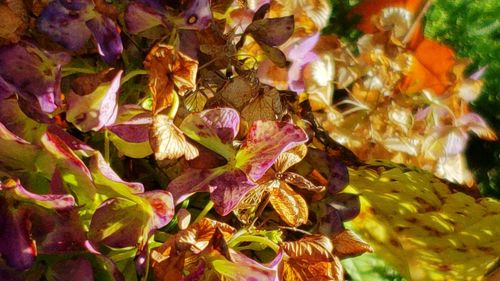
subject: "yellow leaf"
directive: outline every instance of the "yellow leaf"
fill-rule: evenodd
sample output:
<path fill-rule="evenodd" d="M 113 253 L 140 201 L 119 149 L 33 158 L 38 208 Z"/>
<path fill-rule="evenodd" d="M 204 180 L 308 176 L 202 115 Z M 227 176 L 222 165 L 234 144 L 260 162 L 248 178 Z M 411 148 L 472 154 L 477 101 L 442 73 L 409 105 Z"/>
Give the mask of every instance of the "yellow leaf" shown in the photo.
<path fill-rule="evenodd" d="M 360 193 L 362 205 L 361 213 L 352 223 L 358 231 L 373 247 L 376 253 L 394 266 L 402 276 L 410 280 L 481 280 L 498 262 L 500 255 L 500 228 L 498 223 L 500 219 L 500 202 L 492 198 L 476 198 L 454 190 L 442 180 L 438 179 L 428 172 L 395 165 L 390 166 L 375 162 L 369 166 L 365 166 L 355 170 L 350 170 L 350 189 Z"/>

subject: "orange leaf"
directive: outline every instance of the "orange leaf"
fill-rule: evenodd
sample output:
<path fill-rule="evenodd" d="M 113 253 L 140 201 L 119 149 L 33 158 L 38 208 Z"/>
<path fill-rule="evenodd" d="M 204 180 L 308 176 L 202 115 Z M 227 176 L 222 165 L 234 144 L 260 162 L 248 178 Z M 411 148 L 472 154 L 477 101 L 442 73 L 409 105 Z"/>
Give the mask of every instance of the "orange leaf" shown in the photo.
<path fill-rule="evenodd" d="M 288 281 L 311 280 L 343 280 L 343 270 L 339 258 L 332 254 L 333 247 L 331 241 L 328 237 L 320 235 L 312 235 L 293 242 L 286 242 L 279 244 L 286 255 L 283 262 L 282 280 Z"/>
<path fill-rule="evenodd" d="M 357 234 L 348 229 L 344 229 L 343 231 L 337 234 L 332 238 L 332 242 L 334 246 L 334 253 L 341 258 L 345 257 L 349 257 L 356 256 L 362 254 L 366 252 L 373 252 L 372 247 L 361 239 Z"/>
<path fill-rule="evenodd" d="M 284 182 L 280 181 L 279 187 L 271 190 L 269 199 L 271 204 L 278 214 L 283 221 L 290 226 L 295 227 L 303 224 L 307 222 L 308 216 L 308 209 L 306 201 L 298 194 Z"/>
<path fill-rule="evenodd" d="M 198 67 L 198 62 L 184 54 L 175 50 L 173 46 L 159 44 L 151 49 L 144 62 L 145 68 L 149 70 L 149 87 L 153 95 L 153 115 L 169 107 L 172 102 L 174 91 L 182 96 L 186 91 L 195 89 L 196 83 L 196 75 Z"/>
<path fill-rule="evenodd" d="M 453 50 L 443 44 L 425 38 L 415 49 L 414 60 L 410 69 L 407 73 L 401 85 L 401 89 L 407 93 L 413 93 L 418 92 L 424 89 L 431 89 L 438 95 L 443 93 L 452 83 L 452 75 L 453 67 L 456 63 Z"/>

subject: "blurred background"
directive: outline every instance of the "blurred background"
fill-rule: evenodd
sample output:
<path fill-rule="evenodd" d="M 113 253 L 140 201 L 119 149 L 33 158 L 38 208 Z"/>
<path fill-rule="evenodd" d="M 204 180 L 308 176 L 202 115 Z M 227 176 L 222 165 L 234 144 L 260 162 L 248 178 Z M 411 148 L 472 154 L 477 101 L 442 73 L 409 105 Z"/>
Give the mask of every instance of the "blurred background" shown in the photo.
<path fill-rule="evenodd" d="M 488 67 L 483 77 L 484 83 L 481 95 L 472 103 L 472 108 L 483 117 L 496 132 L 500 136 L 500 39 L 500 0 L 435 0 L 425 16 L 425 35 L 448 45 L 454 49 L 458 58 L 469 59 L 471 63 L 467 70 L 468 75 L 483 67 Z M 469 166 L 473 172 L 482 194 L 500 199 L 500 142 L 488 142 L 471 135 L 466 154 Z M 404 280 L 397 273 L 374 254 L 365 254 L 359 257 L 345 260 L 343 263 L 350 275 L 351 280 Z M 333 13 L 330 20 L 330 24 L 323 33 L 335 33 L 347 42 L 354 42 L 362 34 L 354 29 L 355 23 L 348 19 L 348 12 L 360 1 L 354 0 L 332 0 Z"/>

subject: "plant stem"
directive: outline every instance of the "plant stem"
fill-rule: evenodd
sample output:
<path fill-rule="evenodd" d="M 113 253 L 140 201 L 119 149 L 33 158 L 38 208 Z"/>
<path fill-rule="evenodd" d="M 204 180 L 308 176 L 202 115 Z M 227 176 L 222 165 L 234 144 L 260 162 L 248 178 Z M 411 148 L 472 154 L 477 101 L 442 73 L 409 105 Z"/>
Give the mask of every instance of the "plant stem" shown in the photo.
<path fill-rule="evenodd" d="M 279 246 L 274 243 L 270 240 L 264 237 L 244 234 L 232 240 L 228 246 L 233 247 L 242 242 L 256 242 L 265 245 L 270 248 L 275 252 L 277 253 L 279 250 Z"/>
<path fill-rule="evenodd" d="M 176 91 L 174 91 L 173 94 L 173 98 L 171 107 L 169 112 L 168 113 L 168 117 L 173 120 L 175 118 L 177 111 L 179 107 L 179 99 L 178 95 Z"/>
<path fill-rule="evenodd" d="M 214 204 L 214 203 L 211 199 L 204 208 L 196 218 L 193 223 L 194 224 L 196 223 L 205 217 L 208 212 L 213 208 Z"/>
<path fill-rule="evenodd" d="M 109 133 L 107 129 L 105 129 L 104 132 L 104 157 L 106 162 L 109 163 L 110 157 L 110 146 L 109 137 Z"/>
<path fill-rule="evenodd" d="M 125 84 L 127 81 L 138 75 L 147 75 L 149 72 L 146 70 L 140 69 L 136 69 L 126 74 L 121 81 L 121 85 Z"/>

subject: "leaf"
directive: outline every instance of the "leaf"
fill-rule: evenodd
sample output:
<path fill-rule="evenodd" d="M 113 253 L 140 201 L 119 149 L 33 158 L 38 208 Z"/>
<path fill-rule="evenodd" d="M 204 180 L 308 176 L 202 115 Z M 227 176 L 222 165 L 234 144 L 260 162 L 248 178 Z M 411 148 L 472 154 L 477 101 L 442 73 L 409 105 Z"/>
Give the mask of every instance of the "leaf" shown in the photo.
<path fill-rule="evenodd" d="M 20 16 L 10 9 L 8 5 L 2 4 L 0 6 L 0 17 L 2 18 L 2 22 L 0 25 L 0 38 L 5 39 L 11 42 L 16 42 L 19 40 L 24 28 L 25 28 L 26 24 Z"/>
<path fill-rule="evenodd" d="M 183 96 L 187 91 L 196 89 L 196 76 L 198 68 L 198 61 L 192 59 L 188 56 L 175 50 L 173 46 L 168 45 L 158 44 L 153 47 L 148 54 L 144 62 L 145 68 L 150 71 L 149 76 L 149 87 L 153 95 L 153 114 L 159 113 L 169 107 L 172 102 L 174 91 Z"/>
<path fill-rule="evenodd" d="M 250 33 L 255 40 L 261 45 L 273 46 L 277 46 L 281 45 L 287 41 L 292 35 L 294 30 L 294 15 L 289 16 L 276 18 L 268 18 L 255 20 L 249 25 L 245 31 L 246 33 Z"/>
<path fill-rule="evenodd" d="M 264 174 L 273 164 L 276 159 L 281 153 L 305 142 L 308 140 L 306 133 L 300 128 L 290 123 L 273 121 L 255 121 L 252 125 L 245 141 L 236 155 L 236 167 L 242 170 L 254 181 L 260 179 Z"/>
<path fill-rule="evenodd" d="M 127 182 L 122 180 L 112 169 L 99 152 L 96 152 L 90 159 L 89 167 L 95 184 L 99 189 L 99 193 L 108 195 L 110 197 L 119 196 L 133 200 L 132 198 L 135 193 L 144 193 L 144 188 L 143 184 L 136 182 Z"/>
<path fill-rule="evenodd" d="M 271 189 L 270 194 L 269 201 L 280 217 L 287 225 L 294 227 L 307 223 L 308 217 L 308 207 L 306 202 L 302 196 L 298 194 L 285 183 L 281 181 L 279 183 L 279 187 Z"/>
<path fill-rule="evenodd" d="M 177 159 L 183 156 L 188 160 L 196 158 L 199 154 L 197 149 L 187 141 L 181 130 L 176 127 L 168 116 L 161 114 L 153 116 L 153 121 L 150 130 L 150 142 L 157 160 L 172 159 Z"/>
<path fill-rule="evenodd" d="M 415 93 L 425 89 L 431 89 L 438 95 L 443 94 L 447 88 L 451 86 L 452 82 L 452 69 L 456 62 L 453 50 L 446 46 L 430 39 L 424 39 L 416 48 L 411 67 L 401 85 L 402 89 L 407 93 Z"/>
<path fill-rule="evenodd" d="M 284 252 L 289 258 L 284 259 L 282 276 L 283 280 L 339 280 L 343 280 L 343 270 L 339 260 L 336 256 L 332 255 L 333 246 L 329 238 L 319 235 L 309 235 L 297 241 L 291 242 L 284 242 L 280 244 Z"/>
<path fill-rule="evenodd" d="M 185 98 L 184 103 L 184 104 L 186 108 L 189 112 L 200 112 L 204 109 L 208 99 L 203 92 L 199 91 L 194 91 Z"/>
<path fill-rule="evenodd" d="M 343 231 L 337 234 L 332 237 L 332 242 L 334 246 L 334 254 L 340 258 L 351 257 L 360 255 L 367 252 L 373 252 L 372 247 L 360 238 L 357 234 L 352 231 L 348 229 L 344 229 Z"/>
<path fill-rule="evenodd" d="M 497 242 L 500 229 L 493 223 L 499 219 L 500 203 L 492 198 L 474 198 L 464 193 L 455 191 L 428 172 L 395 165 L 387 165 L 374 162 L 369 166 L 362 167 L 356 170 L 350 170 L 350 187 L 360 193 L 362 204 L 362 213 L 353 221 L 353 225 L 375 250 L 375 252 L 396 268 L 401 275 L 408 279 L 421 280 L 477 279 L 483 277 L 494 265 L 498 260 L 500 249 Z"/>
<path fill-rule="evenodd" d="M 183 121 L 180 126 L 180 129 L 190 138 L 211 150 L 219 154 L 229 160 L 233 158 L 235 151 L 232 145 L 232 143 L 238 132 L 240 119 L 237 111 L 230 108 L 218 108 L 216 109 L 209 109 L 201 112 L 188 115 Z"/>
<path fill-rule="evenodd" d="M 274 166 L 277 172 L 279 172 L 283 173 L 289 169 L 289 168 L 298 163 L 306 156 L 307 152 L 307 146 L 304 144 L 300 144 L 291 149 L 284 152 L 279 155 L 276 160 L 274 164 Z"/>
<path fill-rule="evenodd" d="M 122 248 L 131 246 L 134 247 L 145 242 L 149 228 L 147 227 L 150 216 L 142 206 L 138 203 L 125 198 L 116 197 L 104 201 L 93 214 L 89 229 L 89 240 L 98 245 L 103 244 L 112 247 Z"/>
<path fill-rule="evenodd" d="M 143 158 L 153 153 L 149 138 L 150 127 L 153 120 L 151 116 L 151 112 L 143 109 L 141 107 L 134 105 L 124 105 L 119 107 L 118 111 L 118 115 L 114 123 L 106 127 L 109 133 L 109 138 L 120 152 L 129 157 L 136 158 Z"/>
<path fill-rule="evenodd" d="M 246 105 L 257 95 L 258 91 L 258 84 L 253 82 L 249 79 L 245 77 L 241 76 L 237 76 L 224 85 L 220 92 L 219 92 L 225 102 L 239 110 L 243 109 L 245 105 Z"/>
<path fill-rule="evenodd" d="M 225 216 L 231 212 L 251 189 L 257 186 L 257 184 L 248 179 L 246 174 L 236 168 L 235 170 L 226 172 L 210 181 L 208 186 L 211 191 L 211 198 L 214 203 L 214 208 L 220 215 Z"/>
<path fill-rule="evenodd" d="M 174 216 L 174 211 L 175 207 L 171 193 L 161 190 L 155 190 L 153 191 L 149 191 L 139 195 L 140 196 L 147 200 L 152 208 L 153 213 L 152 216 L 150 226 L 151 229 L 158 229 L 163 227 L 167 225 L 171 221 Z"/>
<path fill-rule="evenodd" d="M 249 103 L 245 106 L 241 112 L 241 117 L 243 117 L 247 122 L 251 123 L 258 120 L 267 121 L 265 120 L 273 121 L 281 119 L 282 114 L 283 115 L 284 111 L 279 93 L 276 89 L 272 88 L 267 90 L 260 94 L 256 97 Z"/>
<path fill-rule="evenodd" d="M 68 109 L 66 113 L 66 119 L 73 124 L 80 130 L 84 132 L 92 130 L 97 131 L 108 125 L 114 124 L 118 111 L 118 92 L 123 71 L 119 70 L 109 69 L 100 74 L 83 77 L 79 77 L 73 87 L 77 89 L 77 92 L 70 92 L 67 97 Z"/>
<path fill-rule="evenodd" d="M 321 192 L 325 190 L 325 186 L 318 186 L 313 183 L 306 178 L 299 174 L 298 174 L 291 172 L 287 172 L 280 174 L 279 178 L 283 181 L 295 187 L 306 190 L 316 192 Z"/>
<path fill-rule="evenodd" d="M 69 209 L 75 206 L 75 200 L 73 196 L 64 194 L 44 194 L 42 195 L 33 193 L 24 188 L 21 184 L 19 180 L 8 179 L 1 183 L 0 184 L 0 191 L 7 192 L 6 196 L 14 198 L 18 201 L 32 203 L 48 209 L 62 210 Z"/>

